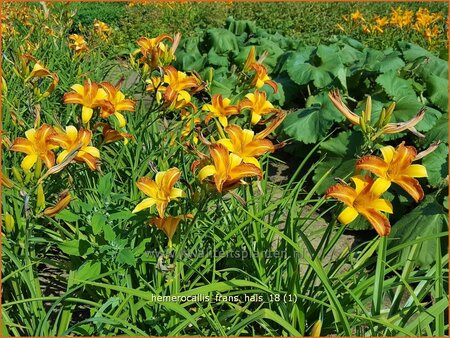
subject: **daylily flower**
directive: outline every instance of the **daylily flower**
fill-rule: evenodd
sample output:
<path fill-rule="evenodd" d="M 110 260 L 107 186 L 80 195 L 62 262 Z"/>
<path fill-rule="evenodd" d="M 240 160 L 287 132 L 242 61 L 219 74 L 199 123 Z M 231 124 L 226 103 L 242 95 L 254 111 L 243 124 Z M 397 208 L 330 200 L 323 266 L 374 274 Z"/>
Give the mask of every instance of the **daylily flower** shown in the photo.
<path fill-rule="evenodd" d="M 420 184 L 414 177 L 427 177 L 427 170 L 423 165 L 417 164 L 412 164 L 417 154 L 417 152 L 415 148 L 411 146 L 405 146 L 403 141 L 395 150 L 392 146 L 383 146 L 380 150 L 383 156 L 383 159 L 371 155 L 365 156 L 358 160 L 356 166 L 357 170 L 366 170 L 378 176 L 382 180 L 395 183 L 402 187 L 416 202 L 420 201 L 424 196 L 423 190 Z"/>
<path fill-rule="evenodd" d="M 224 145 L 230 152 L 236 155 L 245 163 L 250 163 L 259 168 L 261 167 L 257 158 L 268 152 L 272 152 L 275 151 L 275 147 L 271 141 L 267 139 L 259 139 L 252 130 L 242 129 L 237 125 L 230 125 L 225 128 L 225 132 L 229 135 L 230 139 L 220 139 L 217 143 Z"/>
<path fill-rule="evenodd" d="M 47 69 L 38 61 L 37 60 L 29 76 L 26 80 L 27 82 L 29 79 L 36 78 L 50 78 L 51 82 L 47 88 L 43 93 L 41 93 L 39 88 L 36 88 L 36 91 L 37 95 L 43 98 L 49 96 L 55 89 L 59 81 L 59 76 L 55 73 L 51 72 Z"/>
<path fill-rule="evenodd" d="M 170 201 L 183 197 L 185 197 L 185 193 L 179 188 L 174 188 L 174 186 L 181 176 L 181 172 L 176 168 L 172 168 L 166 171 L 158 172 L 156 175 L 155 180 L 145 177 L 140 178 L 137 183 L 138 188 L 149 197 L 145 199 L 134 208 L 133 213 L 139 212 L 144 209 L 149 208 L 155 204 L 160 217 L 163 218 L 165 210 Z"/>
<path fill-rule="evenodd" d="M 170 35 L 163 34 L 155 38 L 142 37 L 137 40 L 137 44 L 141 47 L 133 52 L 132 56 L 136 55 L 141 52 L 142 56 L 139 60 L 139 64 L 144 64 L 144 73 L 148 72 L 150 69 L 154 69 L 165 66 L 171 63 L 175 58 L 175 52 L 179 44 L 181 36 L 178 32 L 173 39 Z M 170 48 L 162 42 L 166 40 L 172 42 L 172 46 Z"/>
<path fill-rule="evenodd" d="M 400 28 L 402 28 L 411 24 L 414 15 L 413 11 L 409 10 L 403 10 L 402 8 L 398 7 L 396 9 L 392 8 L 391 18 L 390 23 L 394 25 L 396 25 Z"/>
<path fill-rule="evenodd" d="M 61 211 L 68 206 L 71 200 L 71 196 L 69 192 L 66 190 L 60 194 L 58 202 L 53 206 L 51 207 L 46 208 L 43 213 L 47 216 L 49 217 L 53 217 Z"/>
<path fill-rule="evenodd" d="M 51 136 L 55 134 L 55 130 L 48 124 L 43 124 L 39 129 L 30 129 L 25 132 L 25 138 L 20 137 L 16 139 L 10 149 L 12 151 L 22 152 L 28 155 L 21 161 L 21 167 L 25 170 L 30 170 L 38 160 L 42 160 L 49 169 L 55 164 L 55 156 L 52 150 L 58 147 L 51 139 Z"/>
<path fill-rule="evenodd" d="M 200 182 L 204 181 L 207 177 L 213 176 L 214 181 L 217 191 L 220 192 L 226 191 L 234 188 L 243 182 L 241 178 L 257 176 L 259 179 L 262 178 L 262 172 L 258 167 L 253 164 L 247 163 L 243 163 L 240 157 L 232 153 L 230 154 L 226 147 L 221 144 L 214 144 L 209 147 L 212 159 L 214 164 L 206 165 L 199 171 L 198 176 Z"/>
<path fill-rule="evenodd" d="M 335 198 L 344 203 L 347 207 L 338 215 L 338 220 L 345 225 L 351 223 L 360 214 L 368 220 L 380 236 L 387 236 L 390 232 L 390 225 L 389 221 L 381 211 L 389 213 L 393 213 L 392 203 L 379 197 L 391 186 L 389 181 L 380 179 L 374 180 L 368 176 L 355 176 L 351 178 L 355 185 L 355 189 L 345 184 L 337 184 L 329 188 L 326 193 L 326 198 Z"/>
<path fill-rule="evenodd" d="M 150 224 L 154 225 L 165 233 L 169 240 L 169 242 L 168 246 L 171 247 L 172 245 L 172 239 L 177 229 L 179 222 L 182 220 L 192 219 L 194 215 L 190 214 L 186 214 L 188 215 L 171 216 L 163 217 L 155 217 L 150 220 Z"/>
<path fill-rule="evenodd" d="M 101 106 L 108 105 L 107 99 L 108 95 L 106 91 L 102 88 L 99 88 L 98 84 L 89 80 L 84 81 L 84 85 L 76 84 L 71 87 L 75 92 L 65 93 L 64 96 L 64 103 L 73 103 L 82 105 L 82 121 L 84 125 L 89 122 L 92 117 L 93 113 L 93 109 Z M 110 107 L 108 109 L 112 110 L 114 108 Z"/>
<path fill-rule="evenodd" d="M 66 132 L 60 131 L 51 136 L 51 140 L 60 146 L 63 150 L 58 156 L 56 161 L 58 164 L 64 161 L 65 158 L 72 152 L 79 148 L 74 160 L 79 162 L 83 162 L 87 164 L 91 170 L 96 170 L 98 162 L 100 158 L 100 153 L 98 149 L 90 145 L 92 135 L 92 131 L 83 128 L 78 131 L 74 126 L 66 126 Z"/>
<path fill-rule="evenodd" d="M 261 120 L 262 116 L 277 111 L 269 101 L 267 101 L 267 96 L 265 92 L 255 91 L 257 92 L 247 94 L 245 99 L 240 104 L 240 109 L 250 109 L 252 114 L 251 119 L 251 124 L 257 124 Z"/>
<path fill-rule="evenodd" d="M 272 81 L 268 75 L 267 70 L 265 66 L 259 63 L 255 63 L 250 67 L 256 71 L 256 73 L 253 78 L 251 84 L 258 89 L 260 88 L 265 84 L 270 85 L 276 94 L 277 91 L 277 85 L 273 80 Z"/>
<path fill-rule="evenodd" d="M 95 19 L 94 22 L 94 30 L 99 36 L 103 38 L 103 39 L 108 37 L 109 34 L 111 34 L 112 30 L 107 24 L 99 20 Z"/>
<path fill-rule="evenodd" d="M 354 11 L 356 12 L 351 13 L 351 15 L 350 15 L 352 20 L 355 21 L 362 20 L 360 21 L 365 21 L 365 20 L 362 14 L 359 10 Z"/>
<path fill-rule="evenodd" d="M 389 19 L 385 16 L 381 17 L 377 16 L 375 18 L 376 25 L 380 27 L 381 28 L 389 24 Z"/>
<path fill-rule="evenodd" d="M 208 123 L 212 117 L 217 117 L 221 125 L 225 127 L 228 125 L 228 117 L 239 114 L 239 107 L 236 105 L 231 105 L 231 100 L 228 98 L 224 98 L 219 94 L 215 94 L 212 98 L 212 104 L 207 104 L 203 105 L 202 110 L 209 112 L 205 118 L 205 122 Z"/>
<path fill-rule="evenodd" d="M 88 49 L 87 44 L 83 37 L 77 34 L 71 34 L 73 35 L 69 35 L 69 40 L 71 40 L 71 42 L 69 44 L 69 48 L 73 49 L 75 51 L 75 55 L 79 55 L 87 51 Z"/>
<path fill-rule="evenodd" d="M 106 123 L 98 123 L 94 126 L 94 130 L 100 126 L 102 127 L 103 143 L 106 144 L 112 143 L 116 141 L 123 140 L 124 140 L 124 144 L 127 144 L 129 139 L 133 139 L 132 135 L 128 133 L 120 132 L 111 127 L 112 126 Z"/>
<path fill-rule="evenodd" d="M 164 75 L 162 81 L 160 77 L 152 77 L 149 81 L 146 91 L 158 91 L 156 98 L 159 102 L 163 96 L 165 101 L 169 107 L 169 110 L 177 109 L 181 109 L 189 105 L 191 98 L 191 94 L 199 91 L 204 88 L 204 85 L 198 77 L 193 75 L 189 76 L 185 73 L 177 70 L 172 66 L 168 66 L 163 69 Z"/>
<path fill-rule="evenodd" d="M 101 82 L 100 84 L 107 94 L 107 99 L 112 105 L 102 105 L 100 112 L 100 117 L 107 118 L 113 114 L 118 119 L 119 123 L 119 127 L 122 128 L 126 125 L 126 121 L 123 115 L 118 111 L 126 111 L 133 112 L 135 109 L 135 102 L 130 99 L 125 99 L 125 95 L 120 91 L 118 87 L 114 86 L 110 83 L 106 82 Z"/>

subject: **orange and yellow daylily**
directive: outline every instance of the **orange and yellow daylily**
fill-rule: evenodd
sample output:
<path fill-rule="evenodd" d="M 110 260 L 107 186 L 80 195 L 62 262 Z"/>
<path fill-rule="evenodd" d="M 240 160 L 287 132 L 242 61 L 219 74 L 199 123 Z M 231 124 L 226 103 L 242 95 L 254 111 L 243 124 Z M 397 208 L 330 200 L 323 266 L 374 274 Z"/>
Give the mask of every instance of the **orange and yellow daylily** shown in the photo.
<path fill-rule="evenodd" d="M 209 112 L 205 118 L 205 122 L 209 123 L 210 119 L 214 117 L 218 118 L 220 124 L 225 127 L 228 125 L 228 117 L 239 114 L 239 107 L 236 105 L 231 105 L 231 100 L 228 98 L 223 98 L 221 94 L 215 94 L 212 98 L 212 103 L 203 105 L 202 110 Z"/>
<path fill-rule="evenodd" d="M 177 229 L 179 222 L 183 220 L 192 219 L 194 215 L 190 214 L 186 214 L 188 215 L 171 216 L 163 217 L 155 217 L 150 220 L 150 224 L 155 226 L 159 229 L 163 231 L 165 233 L 169 240 L 168 246 L 171 247 L 172 245 L 172 239 Z"/>
<path fill-rule="evenodd" d="M 357 21 L 362 20 L 360 21 L 365 21 L 363 14 L 358 10 L 354 11 L 356 12 L 351 13 L 351 15 L 350 16 L 353 21 Z"/>
<path fill-rule="evenodd" d="M 255 177 L 262 178 L 262 170 L 253 164 L 247 163 L 242 163 L 242 159 L 238 156 L 232 153 L 230 154 L 227 148 L 221 144 L 214 144 L 209 147 L 211 156 L 213 163 L 205 166 L 199 171 L 198 176 L 200 182 L 204 181 L 207 177 L 213 176 L 215 186 L 218 192 L 223 192 L 234 188 L 241 184 L 244 177 Z"/>
<path fill-rule="evenodd" d="M 241 129 L 241 127 L 237 125 L 230 125 L 225 128 L 225 131 L 230 138 L 228 139 L 221 139 L 216 142 L 224 146 L 232 153 L 237 156 L 245 163 L 250 163 L 261 169 L 258 159 L 257 158 L 268 152 L 272 152 L 276 149 L 271 141 L 267 139 L 261 139 L 254 135 L 254 131 L 245 129 Z"/>
<path fill-rule="evenodd" d="M 73 126 L 67 126 L 64 131 L 60 130 L 51 136 L 52 141 L 60 146 L 63 150 L 58 156 L 56 160 L 58 164 L 64 161 L 65 158 L 72 152 L 79 148 L 77 153 L 74 158 L 75 161 L 86 163 L 91 170 L 96 170 L 98 162 L 100 158 L 100 153 L 98 149 L 90 145 L 93 131 L 81 128 L 79 131 Z"/>
<path fill-rule="evenodd" d="M 71 88 L 75 92 L 65 93 L 64 96 L 64 103 L 69 104 L 67 103 L 82 104 L 82 121 L 84 125 L 89 122 L 92 117 L 93 113 L 93 109 L 101 106 L 108 105 L 108 101 L 107 100 L 108 96 L 107 92 L 96 83 L 88 79 L 84 83 L 84 85 L 78 84 L 73 85 Z M 113 110 L 112 106 L 108 109 Z"/>
<path fill-rule="evenodd" d="M 393 182 L 397 184 L 401 187 L 417 202 L 423 199 L 424 195 L 424 192 L 419 182 L 414 177 L 427 177 L 427 169 L 422 165 L 412 163 L 417 155 L 417 152 L 415 148 L 411 146 L 405 146 L 403 141 L 395 150 L 393 146 L 383 146 L 380 150 L 383 156 L 383 159 L 372 155 L 365 156 L 357 161 L 356 170 L 365 170 L 371 172 L 381 178 L 378 179 L 388 182 Z"/>
<path fill-rule="evenodd" d="M 50 168 L 55 164 L 55 155 L 52 150 L 58 147 L 50 138 L 57 132 L 48 124 L 43 124 L 39 129 L 30 129 L 25 132 L 26 138 L 19 137 L 15 139 L 10 149 L 12 151 L 21 152 L 27 154 L 21 163 L 21 167 L 25 170 L 30 170 L 38 160 L 42 160 L 47 167 Z"/>
<path fill-rule="evenodd" d="M 41 93 L 39 88 L 37 88 L 36 87 L 38 96 L 44 98 L 50 95 L 55 89 L 59 81 L 59 76 L 55 73 L 51 72 L 46 68 L 38 61 L 37 60 L 29 76 L 25 81 L 28 81 L 28 79 L 35 78 L 48 78 L 52 80 L 46 90 L 42 93 Z"/>
<path fill-rule="evenodd" d="M 247 94 L 245 99 L 240 103 L 240 109 L 250 109 L 251 113 L 251 124 L 257 124 L 261 120 L 262 116 L 266 115 L 272 112 L 277 112 L 278 110 L 274 108 L 272 104 L 267 100 L 267 96 L 265 92 L 255 91 L 257 92 Z"/>
<path fill-rule="evenodd" d="M 120 91 L 118 86 L 115 86 L 108 82 L 101 82 L 100 84 L 107 94 L 107 101 L 111 104 L 102 104 L 100 112 L 100 117 L 107 118 L 113 114 L 119 122 L 119 127 L 122 128 L 126 125 L 126 120 L 124 116 L 119 111 L 127 111 L 131 112 L 135 111 L 135 102 L 130 99 L 125 99 L 125 95 Z"/>
<path fill-rule="evenodd" d="M 69 35 L 69 40 L 71 41 L 69 44 L 69 48 L 73 49 L 75 53 L 75 55 L 80 55 L 88 50 L 87 44 L 83 37 L 77 34 L 73 34 Z"/>
<path fill-rule="evenodd" d="M 168 206 L 169 202 L 185 196 L 184 191 L 174 186 L 181 176 L 181 171 L 177 168 L 171 168 L 171 169 L 157 173 L 154 180 L 147 177 L 140 178 L 137 183 L 137 187 L 149 197 L 140 202 L 134 209 L 133 214 L 142 210 L 156 205 L 157 210 L 160 217 L 163 218 L 165 210 Z"/>
<path fill-rule="evenodd" d="M 335 198 L 344 203 L 347 207 L 339 214 L 338 219 L 342 224 L 349 224 L 360 214 L 368 220 L 380 236 L 387 236 L 390 232 L 391 227 L 388 218 L 381 212 L 393 213 L 392 204 L 388 201 L 379 197 L 390 187 L 390 182 L 386 180 L 380 179 L 374 180 L 368 176 L 355 176 L 350 179 L 355 183 L 355 188 L 339 183 L 329 188 L 326 193 L 326 198 Z"/>
<path fill-rule="evenodd" d="M 141 52 L 142 56 L 139 60 L 139 64 L 144 64 L 144 72 L 147 72 L 151 69 L 155 69 L 158 67 L 162 67 L 167 65 L 175 59 L 175 53 L 181 38 L 181 34 L 177 33 L 174 38 L 170 37 L 169 35 L 163 34 L 155 38 L 142 37 L 137 40 L 137 44 L 138 44 L 140 48 L 134 51 L 133 56 Z M 172 43 L 172 46 L 170 48 L 163 42 L 166 40 Z"/>
<path fill-rule="evenodd" d="M 98 124 L 94 125 L 94 129 L 97 129 L 98 127 L 102 127 L 103 144 L 107 144 L 112 143 L 121 140 L 123 140 L 125 145 L 128 143 L 129 139 L 133 139 L 133 137 L 131 134 L 119 131 L 114 129 L 110 124 L 104 123 L 96 123 Z"/>
<path fill-rule="evenodd" d="M 275 82 L 269 78 L 267 70 L 265 66 L 259 63 L 253 63 L 251 67 L 256 72 L 251 82 L 252 86 L 256 87 L 256 89 L 259 89 L 265 84 L 269 85 L 274 91 L 276 93 L 278 89 L 276 82 Z"/>
<path fill-rule="evenodd" d="M 95 19 L 94 22 L 94 30 L 100 37 L 104 39 L 108 37 L 111 34 L 112 30 L 106 23 L 101 21 L 97 19 Z"/>
<path fill-rule="evenodd" d="M 183 108 L 190 104 L 191 100 L 191 94 L 195 93 L 204 88 L 204 85 L 198 77 L 194 75 L 187 75 L 186 73 L 179 71 L 172 66 L 163 67 L 163 77 L 153 77 L 149 80 L 149 84 L 146 89 L 148 91 L 153 91 L 157 90 L 157 94 L 156 99 L 160 102 L 163 97 L 170 110 Z"/>

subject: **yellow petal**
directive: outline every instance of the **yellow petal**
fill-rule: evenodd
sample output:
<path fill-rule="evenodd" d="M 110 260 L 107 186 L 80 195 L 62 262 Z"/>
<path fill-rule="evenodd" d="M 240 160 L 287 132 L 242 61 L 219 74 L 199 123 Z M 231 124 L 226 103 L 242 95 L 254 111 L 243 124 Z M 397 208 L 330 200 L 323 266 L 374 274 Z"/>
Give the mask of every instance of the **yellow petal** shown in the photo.
<path fill-rule="evenodd" d="M 373 201 L 372 201 L 368 207 L 377 210 L 393 214 L 393 207 L 390 201 L 382 199 L 378 199 Z"/>
<path fill-rule="evenodd" d="M 217 141 L 218 144 L 222 144 L 224 146 L 231 152 L 235 151 L 235 150 L 234 146 L 230 139 L 221 139 Z"/>
<path fill-rule="evenodd" d="M 26 138 L 30 141 L 34 143 L 35 141 L 36 130 L 34 129 L 30 129 L 25 132 L 25 134 Z"/>
<path fill-rule="evenodd" d="M 227 127 L 228 126 L 228 122 L 227 117 L 223 116 L 221 116 L 218 118 L 220 123 L 223 127 Z"/>
<path fill-rule="evenodd" d="M 360 194 L 363 189 L 367 186 L 368 182 L 363 176 L 358 176 L 360 175 L 351 177 L 351 179 L 354 183 L 355 185 L 355 189 L 357 194 Z"/>
<path fill-rule="evenodd" d="M 79 94 L 83 96 L 84 96 L 84 86 L 80 84 L 75 84 L 70 88 Z"/>
<path fill-rule="evenodd" d="M 84 151 L 89 154 L 93 156 L 93 157 L 100 158 L 100 154 L 99 150 L 95 147 L 91 146 L 86 146 L 88 147 L 84 147 L 83 150 Z"/>
<path fill-rule="evenodd" d="M 78 135 L 78 133 L 77 129 L 73 126 L 67 126 L 66 129 L 66 134 L 69 139 L 73 142 L 77 139 Z"/>
<path fill-rule="evenodd" d="M 339 214 L 338 218 L 339 222 L 340 222 L 345 225 L 351 223 L 358 215 L 358 211 L 352 207 L 347 207 Z"/>
<path fill-rule="evenodd" d="M 426 168 L 425 167 L 425 166 L 417 164 L 412 164 L 407 168 L 403 174 L 407 176 L 414 177 L 428 177 Z"/>
<path fill-rule="evenodd" d="M 119 127 L 122 128 L 126 125 L 126 120 L 124 116 L 120 113 L 116 112 L 115 114 L 114 112 L 114 115 L 117 119 L 119 123 Z"/>
<path fill-rule="evenodd" d="M 36 163 L 38 156 L 33 154 L 32 155 L 28 155 L 22 160 L 21 165 L 22 168 L 27 171 Z"/>
<path fill-rule="evenodd" d="M 244 157 L 243 160 L 244 163 L 249 163 L 254 165 L 258 168 L 261 169 L 261 167 L 259 161 L 254 157 Z"/>
<path fill-rule="evenodd" d="M 83 124 L 85 124 L 91 120 L 93 113 L 93 109 L 85 106 L 83 106 L 82 111 L 82 120 Z"/>
<path fill-rule="evenodd" d="M 132 212 L 132 213 L 136 213 L 144 209 L 149 208 L 154 205 L 156 201 L 152 198 L 146 198 L 136 206 Z"/>
<path fill-rule="evenodd" d="M 261 115 L 255 114 L 257 113 L 252 112 L 251 121 L 251 123 L 255 125 L 256 124 L 261 120 Z"/>
<path fill-rule="evenodd" d="M 67 150 L 63 150 L 58 156 L 56 161 L 58 164 L 62 162 L 66 157 L 69 153 Z"/>
<path fill-rule="evenodd" d="M 394 147 L 390 146 L 387 146 L 380 148 L 380 150 L 383 156 L 385 162 L 389 164 L 392 161 L 395 151 Z"/>
<path fill-rule="evenodd" d="M 211 176 L 216 174 L 216 168 L 212 165 L 208 165 L 204 167 L 199 171 L 198 176 L 199 180 L 202 181 L 207 177 Z"/>
<path fill-rule="evenodd" d="M 391 184 L 391 181 L 388 180 L 383 178 L 380 178 L 376 179 L 371 188 L 371 193 L 375 196 L 380 196 L 385 192 L 387 191 Z"/>
<path fill-rule="evenodd" d="M 186 195 L 182 189 L 176 188 L 172 188 L 172 189 L 170 193 L 170 199 L 175 199 L 183 197 L 187 196 Z"/>

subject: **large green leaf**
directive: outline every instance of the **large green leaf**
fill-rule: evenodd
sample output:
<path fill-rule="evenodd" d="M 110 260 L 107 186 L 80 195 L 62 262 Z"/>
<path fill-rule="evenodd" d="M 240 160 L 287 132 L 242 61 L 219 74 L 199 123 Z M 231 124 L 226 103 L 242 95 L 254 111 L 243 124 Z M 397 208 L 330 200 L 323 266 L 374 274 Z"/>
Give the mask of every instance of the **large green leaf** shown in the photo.
<path fill-rule="evenodd" d="M 389 246 L 391 247 L 414 240 L 420 237 L 425 237 L 445 231 L 448 226 L 448 216 L 440 204 L 431 196 L 427 196 L 417 207 L 403 217 L 393 225 L 390 236 Z M 417 257 L 417 263 L 425 267 L 434 263 L 436 258 L 436 239 L 423 242 L 419 253 Z"/>
<path fill-rule="evenodd" d="M 430 154 L 425 157 L 422 162 L 427 169 L 429 183 L 434 187 L 441 185 L 445 181 L 448 174 L 448 144 L 440 144 L 436 150 Z"/>
<path fill-rule="evenodd" d="M 287 70 L 289 75 L 293 81 L 300 85 L 304 85 L 313 82 L 315 87 L 322 88 L 330 85 L 334 78 L 338 78 L 344 88 L 346 87 L 345 78 L 345 69 L 339 57 L 339 51 L 337 47 L 331 47 L 320 45 L 312 55 L 308 55 L 308 50 L 305 52 L 297 52 L 291 55 L 287 62 Z"/>
<path fill-rule="evenodd" d="M 448 113 L 448 79 L 443 78 L 435 75 L 429 75 L 426 79 L 426 90 L 427 96 L 431 102 L 442 110 Z"/>
<path fill-rule="evenodd" d="M 437 141 L 442 141 L 440 142 L 448 143 L 448 123 L 449 123 L 447 114 L 443 114 L 436 122 L 434 127 L 426 133 L 426 136 L 423 142 L 423 146 L 427 147 L 431 145 L 433 143 Z"/>
<path fill-rule="evenodd" d="M 332 125 L 333 121 L 325 118 L 323 112 L 318 105 L 306 108 L 300 109 L 294 112 L 289 113 L 283 122 L 282 127 L 285 134 L 300 142 L 307 143 L 314 143 L 325 136 Z"/>
<path fill-rule="evenodd" d="M 205 38 L 205 45 L 208 50 L 212 49 L 218 54 L 224 54 L 230 52 L 238 52 L 239 48 L 236 36 L 228 30 L 223 28 L 212 28 L 207 30 Z"/>
<path fill-rule="evenodd" d="M 402 52 L 405 60 L 409 62 L 411 62 L 421 57 L 428 57 L 433 56 L 433 54 L 427 50 L 414 44 L 402 41 L 398 42 L 398 46 Z"/>
<path fill-rule="evenodd" d="M 332 104 L 324 91 L 317 95 L 309 97 L 305 108 L 296 111 L 288 114 L 282 125 L 283 131 L 284 133 L 298 141 L 305 143 L 314 143 L 326 136 L 334 121 L 342 121 L 344 118 Z"/>
<path fill-rule="evenodd" d="M 88 241 L 84 240 L 70 240 L 62 243 L 58 243 L 58 246 L 64 253 L 75 256 L 82 256 L 87 255 L 93 253 L 94 250 L 92 246 Z"/>
<path fill-rule="evenodd" d="M 390 71 L 385 73 L 378 76 L 376 81 L 385 91 L 392 100 L 398 101 L 407 97 L 413 97 L 416 95 L 414 90 L 412 86 L 412 82 L 408 80 L 403 79 L 397 75 L 396 71 Z"/>

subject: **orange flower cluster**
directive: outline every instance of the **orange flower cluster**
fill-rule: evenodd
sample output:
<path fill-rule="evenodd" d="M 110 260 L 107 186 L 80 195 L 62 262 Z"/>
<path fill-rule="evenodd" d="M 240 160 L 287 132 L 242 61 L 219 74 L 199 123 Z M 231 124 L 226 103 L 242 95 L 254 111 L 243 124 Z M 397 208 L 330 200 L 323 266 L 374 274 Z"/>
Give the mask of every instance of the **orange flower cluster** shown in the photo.
<path fill-rule="evenodd" d="M 411 10 L 400 7 L 391 8 L 390 16 L 387 15 L 383 16 L 376 15 L 373 17 L 368 18 L 364 16 L 364 14 L 357 10 L 349 15 L 342 16 L 345 24 L 336 23 L 336 27 L 343 32 L 351 31 L 358 27 L 365 33 L 370 34 L 378 34 L 383 33 L 387 27 L 395 28 L 399 28 L 403 30 L 415 30 L 421 33 L 428 42 L 431 43 L 433 39 L 444 33 L 439 26 L 443 19 L 443 15 L 440 13 L 431 13 L 427 8 L 419 8 L 415 13 Z"/>

